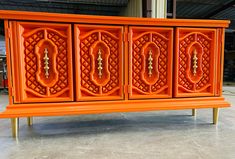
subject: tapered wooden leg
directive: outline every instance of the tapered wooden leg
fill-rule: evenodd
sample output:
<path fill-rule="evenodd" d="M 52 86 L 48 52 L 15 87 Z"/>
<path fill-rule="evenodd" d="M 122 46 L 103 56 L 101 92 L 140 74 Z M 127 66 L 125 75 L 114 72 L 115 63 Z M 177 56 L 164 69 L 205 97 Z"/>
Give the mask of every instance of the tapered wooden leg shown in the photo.
<path fill-rule="evenodd" d="M 19 129 L 19 118 L 13 118 L 11 119 L 12 129 L 12 135 L 15 139 L 16 138 L 18 137 Z"/>
<path fill-rule="evenodd" d="M 196 116 L 196 109 L 192 109 L 192 116 Z"/>
<path fill-rule="evenodd" d="M 213 124 L 217 124 L 218 123 L 219 109 L 220 108 L 213 108 Z"/>
<path fill-rule="evenodd" d="M 27 120 L 28 126 L 32 126 L 33 124 L 33 117 L 28 117 Z"/>

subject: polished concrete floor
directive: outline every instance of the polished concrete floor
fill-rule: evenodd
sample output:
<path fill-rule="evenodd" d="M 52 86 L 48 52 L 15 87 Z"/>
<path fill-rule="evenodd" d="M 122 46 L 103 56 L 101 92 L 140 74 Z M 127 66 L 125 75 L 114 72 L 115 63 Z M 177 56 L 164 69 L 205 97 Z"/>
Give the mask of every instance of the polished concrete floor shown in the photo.
<path fill-rule="evenodd" d="M 0 159 L 153 159 L 235 159 L 235 87 L 224 87 L 224 95 L 228 101 L 232 103 L 233 107 L 222 109 L 220 111 L 219 125 L 212 125 L 212 109 L 197 110 L 197 118 L 191 117 L 191 110 L 173 111 L 162 111 L 134 113 L 119 113 L 100 115 L 87 115 L 67 117 L 60 117 L 34 118 L 34 125 L 28 128 L 25 117 L 20 119 L 20 134 L 18 139 L 14 140 L 11 136 L 10 119 L 0 119 Z M 4 110 L 3 106 L 7 104 L 7 96 L 0 95 L 0 102 L 1 110 Z"/>

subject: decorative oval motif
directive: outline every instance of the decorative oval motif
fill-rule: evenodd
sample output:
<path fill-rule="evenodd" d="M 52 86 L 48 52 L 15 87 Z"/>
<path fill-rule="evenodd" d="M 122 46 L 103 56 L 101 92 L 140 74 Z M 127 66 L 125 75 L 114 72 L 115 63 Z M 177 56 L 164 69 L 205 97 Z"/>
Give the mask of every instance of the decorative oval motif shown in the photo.
<path fill-rule="evenodd" d="M 35 53 L 37 57 L 37 66 L 38 66 L 36 74 L 37 81 L 41 83 L 43 86 L 48 87 L 48 88 L 53 86 L 58 80 L 58 72 L 56 68 L 56 63 L 57 47 L 51 41 L 47 39 L 42 39 L 44 40 L 39 41 L 37 45 L 35 47 Z"/>
<path fill-rule="evenodd" d="M 110 52 L 109 48 L 104 42 L 100 41 L 99 41 L 95 43 L 90 47 L 90 51 L 89 52 L 92 59 L 91 62 L 91 67 L 90 77 L 93 82 L 97 85 L 102 86 L 106 85 L 109 81 L 110 79 L 109 64 L 109 60 Z"/>
<path fill-rule="evenodd" d="M 196 42 L 195 42 L 188 46 L 188 48 L 186 50 L 186 54 L 188 57 L 188 63 L 186 71 L 187 78 L 193 83 L 195 83 L 199 82 L 202 77 L 203 73 L 202 66 L 202 60 L 203 48 L 200 43 Z"/>
<path fill-rule="evenodd" d="M 155 84 L 157 81 L 159 77 L 158 64 L 159 60 L 158 62 L 160 52 L 159 48 L 156 44 L 152 42 L 148 42 L 143 46 L 141 51 L 142 63 L 141 78 L 146 84 L 151 85 Z"/>

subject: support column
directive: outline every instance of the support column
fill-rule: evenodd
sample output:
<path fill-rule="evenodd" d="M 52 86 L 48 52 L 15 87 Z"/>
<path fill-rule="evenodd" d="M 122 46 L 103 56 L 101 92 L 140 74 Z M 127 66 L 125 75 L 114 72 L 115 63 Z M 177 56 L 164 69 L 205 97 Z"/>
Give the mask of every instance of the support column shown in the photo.
<path fill-rule="evenodd" d="M 150 17 L 155 18 L 166 18 L 167 16 L 167 1 L 165 0 L 159 0 L 155 1 L 157 0 L 152 0 L 152 16 Z"/>

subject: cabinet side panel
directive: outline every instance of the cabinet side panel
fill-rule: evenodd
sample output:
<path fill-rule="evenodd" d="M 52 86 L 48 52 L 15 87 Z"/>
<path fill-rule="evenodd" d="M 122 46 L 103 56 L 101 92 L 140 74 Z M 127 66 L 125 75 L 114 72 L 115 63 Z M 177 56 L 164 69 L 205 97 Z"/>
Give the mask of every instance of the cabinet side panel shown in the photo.
<path fill-rule="evenodd" d="M 218 72 L 217 70 L 217 83 L 216 96 L 222 96 L 222 90 L 223 92 L 222 88 L 223 84 L 224 66 L 224 53 L 225 37 L 225 30 L 224 28 L 220 28 L 219 30 L 218 28 L 218 46 L 219 44 L 218 53 L 218 57 L 217 64 L 218 62 L 217 68 Z"/>
<path fill-rule="evenodd" d="M 8 20 L 4 20 L 5 37 L 6 49 L 7 66 L 7 71 L 8 83 L 9 99 L 9 104 L 13 104 L 13 96 L 14 96 L 13 92 L 13 88 L 12 73 L 12 62 L 10 48 L 11 47 L 10 40 L 11 29 L 9 25 L 9 21 Z"/>
<path fill-rule="evenodd" d="M 16 30 L 17 32 L 16 25 L 16 21 L 9 21 L 9 32 L 10 48 L 9 46 L 10 52 L 10 63 L 12 79 L 12 84 L 13 88 L 12 90 L 14 98 L 13 101 L 15 103 L 19 103 L 21 102 L 20 89 L 21 89 L 19 73 L 20 73 L 20 66 L 19 61 L 20 55 L 18 54 L 19 50 L 19 47 L 17 45 L 17 35 Z"/>

